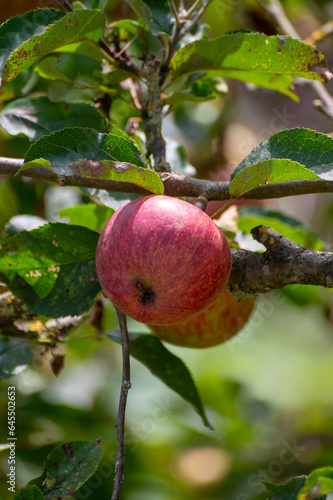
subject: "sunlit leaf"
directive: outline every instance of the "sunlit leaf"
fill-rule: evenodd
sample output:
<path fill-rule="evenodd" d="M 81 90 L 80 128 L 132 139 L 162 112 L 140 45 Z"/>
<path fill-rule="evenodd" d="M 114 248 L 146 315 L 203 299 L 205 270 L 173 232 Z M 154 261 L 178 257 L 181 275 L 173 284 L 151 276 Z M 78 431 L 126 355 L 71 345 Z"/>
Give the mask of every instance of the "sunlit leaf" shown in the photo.
<path fill-rule="evenodd" d="M 67 166 L 65 173 L 65 175 L 76 175 L 91 178 L 110 180 L 121 182 L 128 182 L 140 186 L 155 194 L 163 194 L 164 190 L 164 186 L 162 180 L 156 172 L 150 169 L 139 167 L 130 163 L 122 162 L 115 162 L 108 160 L 101 161 L 80 160 Z"/>
<path fill-rule="evenodd" d="M 293 77 L 299 77 L 321 81 L 326 81 L 331 78 L 324 56 L 315 48 L 291 37 L 281 36 L 267 36 L 260 33 L 234 32 L 212 40 L 205 39 L 193 42 L 177 51 L 171 63 L 171 82 L 185 75 L 202 71 L 219 70 L 220 76 L 239 80 L 275 90 L 287 95 L 297 101 L 298 97 L 291 88 Z"/>
<path fill-rule="evenodd" d="M 101 231 L 108 220 L 112 216 L 114 212 L 111 208 L 93 203 L 88 203 L 82 205 L 71 207 L 66 208 L 59 211 L 59 215 L 62 217 L 68 217 L 71 224 L 76 225 L 81 225 L 95 231 Z"/>
<path fill-rule="evenodd" d="M 21 232 L 11 237 L 5 238 L 1 241 L 0 258 L 0 279 L 5 282 L 15 295 L 21 298 L 33 312 L 53 317 L 81 314 L 91 307 L 100 288 L 95 268 L 95 253 L 99 234 L 84 227 L 57 223 L 45 225 L 35 230 Z"/>
<path fill-rule="evenodd" d="M 315 470 L 310 473 L 307 478 L 304 486 L 299 493 L 296 500 L 306 500 L 317 499 L 319 495 L 326 495 L 333 492 L 333 467 L 323 467 Z"/>
<path fill-rule="evenodd" d="M 303 166 L 293 160 L 272 159 L 270 160 L 264 160 L 250 166 L 244 168 L 233 177 L 230 183 L 229 192 L 232 197 L 240 197 L 245 193 L 255 188 L 266 185 L 299 180 L 311 180 L 315 181 L 321 178 Z"/>
<path fill-rule="evenodd" d="M 252 150 L 252 152 L 237 166 L 232 174 L 232 178 L 236 176 L 242 169 L 261 161 L 272 159 L 288 159 L 299 163 L 323 178 L 332 172 L 333 156 L 333 138 L 317 131 L 304 128 L 294 128 L 280 131 L 271 136 L 271 137 Z"/>
<path fill-rule="evenodd" d="M 48 26 L 63 18 L 67 14 L 63 11 L 50 9 L 36 9 L 38 10 L 31 11 L 21 16 L 16 16 L 11 18 L 0 26 L 0 86 L 4 83 L 2 80 L 2 73 L 8 59 L 13 52 L 26 41 L 34 36 L 39 36 L 44 33 Z"/>
<path fill-rule="evenodd" d="M 105 18 L 102 12 L 98 10 L 78 10 L 67 14 L 59 20 L 49 26 L 41 32 L 40 31 L 30 38 L 31 35 L 13 51 L 5 62 L 2 73 L 2 84 L 10 81 L 37 61 L 54 50 L 69 44 L 89 39 L 97 43 L 104 29 L 105 22 Z M 4 55 L 8 57 L 7 51 Z"/>

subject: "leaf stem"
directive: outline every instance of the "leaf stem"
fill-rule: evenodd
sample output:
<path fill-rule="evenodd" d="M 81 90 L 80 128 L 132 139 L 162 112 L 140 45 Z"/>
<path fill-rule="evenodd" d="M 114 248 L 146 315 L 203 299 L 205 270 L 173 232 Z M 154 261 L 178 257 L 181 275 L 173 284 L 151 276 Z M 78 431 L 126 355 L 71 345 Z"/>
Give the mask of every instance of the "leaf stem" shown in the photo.
<path fill-rule="evenodd" d="M 130 350 L 126 319 L 125 315 L 116 308 L 121 333 L 122 345 L 122 358 L 123 364 L 122 381 L 116 426 L 117 430 L 117 456 L 115 468 L 115 473 L 114 488 L 112 494 L 111 500 L 118 500 L 119 498 L 121 486 L 124 480 L 124 444 L 125 422 L 125 414 L 128 392 L 131 387 L 130 376 Z"/>
<path fill-rule="evenodd" d="M 215 219 L 221 215 L 235 200 L 234 196 L 233 198 L 232 196 L 226 203 L 211 216 L 211 219 Z"/>

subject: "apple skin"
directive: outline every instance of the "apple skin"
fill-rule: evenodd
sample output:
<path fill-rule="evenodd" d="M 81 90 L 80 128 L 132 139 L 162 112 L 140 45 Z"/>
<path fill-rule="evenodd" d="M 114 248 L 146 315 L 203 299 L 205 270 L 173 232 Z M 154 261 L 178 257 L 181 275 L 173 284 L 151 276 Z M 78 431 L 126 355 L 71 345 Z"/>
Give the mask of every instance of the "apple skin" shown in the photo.
<path fill-rule="evenodd" d="M 237 301 L 227 290 L 223 290 L 221 294 L 213 304 L 197 315 L 183 322 L 177 324 L 164 326 L 158 325 L 148 325 L 152 332 L 162 340 L 179 346 L 186 347 L 201 348 L 212 347 L 225 342 L 239 333 L 249 320 L 256 306 L 257 301 L 257 297 L 250 297 Z"/>
<path fill-rule="evenodd" d="M 188 319 L 212 304 L 224 288 L 229 278 L 231 267 L 231 251 L 226 238 L 209 216 L 193 205 L 180 199 L 159 195 L 152 195 L 131 201 L 116 212 L 105 225 L 99 239 L 96 254 L 96 264 L 97 274 L 103 291 L 116 308 L 139 322 L 164 325 L 176 323 Z"/>

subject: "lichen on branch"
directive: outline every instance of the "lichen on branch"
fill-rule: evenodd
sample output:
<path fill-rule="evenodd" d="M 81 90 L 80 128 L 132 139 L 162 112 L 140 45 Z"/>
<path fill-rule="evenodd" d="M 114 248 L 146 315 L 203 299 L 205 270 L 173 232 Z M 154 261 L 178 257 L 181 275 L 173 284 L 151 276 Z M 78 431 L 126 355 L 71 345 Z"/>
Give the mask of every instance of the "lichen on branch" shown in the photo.
<path fill-rule="evenodd" d="M 257 226 L 250 231 L 254 239 L 265 246 L 266 252 L 256 252 L 239 249 L 232 249 L 233 263 L 232 270 L 228 286 L 229 291 L 238 298 L 264 293 L 293 284 L 300 284 L 321 286 L 327 288 L 333 288 L 333 252 L 323 252 L 311 250 L 295 243 L 266 226 Z"/>

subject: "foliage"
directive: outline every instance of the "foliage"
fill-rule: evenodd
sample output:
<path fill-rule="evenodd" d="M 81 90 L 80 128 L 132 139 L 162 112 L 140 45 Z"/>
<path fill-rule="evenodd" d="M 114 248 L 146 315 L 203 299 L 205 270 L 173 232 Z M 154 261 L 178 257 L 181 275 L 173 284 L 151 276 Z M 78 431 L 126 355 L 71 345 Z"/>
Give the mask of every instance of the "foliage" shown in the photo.
<path fill-rule="evenodd" d="M 118 2 L 74 2 L 71 13 L 60 9 L 39 8 L 11 18 L 0 26 L 0 126 L 2 127 L 1 154 L 24 156 L 24 162 L 18 170 L 20 175 L 0 185 L 0 277 L 5 292 L 12 291 L 5 314 L 18 297 L 32 315 L 0 324 L 0 379 L 27 374 L 29 396 L 19 395 L 24 415 L 16 418 L 29 442 L 29 454 L 20 449 L 20 460 L 41 466 L 41 457 L 50 452 L 43 465 L 43 473 L 38 478 L 33 465 L 20 481 L 21 490 L 14 499 L 95 498 L 108 495 L 115 462 L 110 416 L 115 420 L 113 407 L 108 406 L 110 384 L 104 393 L 101 388 L 109 376 L 104 369 L 108 366 L 116 380 L 119 369 L 116 347 L 105 341 L 107 337 L 116 343 L 122 343 L 111 305 L 104 303 L 103 314 L 98 308 L 103 300 L 95 271 L 95 248 L 102 227 L 115 210 L 135 196 L 136 188 L 154 194 L 163 194 L 170 171 L 195 172 L 189 163 L 208 151 L 194 138 L 203 136 L 200 124 L 195 125 L 195 113 L 207 109 L 209 148 L 228 120 L 224 106 L 215 124 L 209 115 L 213 108 L 198 108 L 227 100 L 229 85 L 255 87 L 260 96 L 299 101 L 296 84 L 302 82 L 326 83 L 331 77 L 324 55 L 312 45 L 290 36 L 268 35 L 242 26 L 231 32 L 228 26 L 215 36 L 208 35 L 197 18 L 185 19 L 181 8 L 176 16 L 174 1 L 126 0 L 125 19 L 115 20 Z M 184 448 L 204 444 L 217 450 L 222 445 L 226 451 L 218 456 L 222 462 L 215 489 L 204 492 L 207 498 L 221 498 L 220 489 L 226 490 L 225 498 L 250 499 L 250 494 L 267 496 L 268 489 L 273 500 L 323 498 L 333 491 L 331 467 L 322 467 L 333 455 L 326 449 L 308 455 L 314 464 L 302 467 L 308 476 L 301 476 L 296 454 L 288 472 L 281 463 L 284 477 L 296 476 L 284 485 L 273 484 L 257 471 L 265 463 L 265 453 L 248 461 L 243 449 L 230 472 L 228 462 L 232 449 L 251 447 L 252 456 L 257 437 L 264 447 L 271 429 L 254 421 L 271 417 L 276 432 L 284 418 L 274 390 L 264 392 L 265 374 L 270 379 L 274 366 L 266 366 L 257 395 L 252 394 L 245 379 L 231 367 L 219 367 L 223 355 L 202 353 L 201 361 L 180 350 L 170 351 L 156 338 L 129 319 L 131 355 L 182 398 L 185 405 L 153 382 L 148 383 L 171 400 L 152 420 L 155 428 L 173 414 L 190 423 L 177 442 L 177 431 L 170 431 L 174 444 Z M 304 182 L 332 181 L 332 137 L 311 129 L 307 123 L 270 133 L 268 138 L 236 160 L 229 184 L 229 204 L 258 188 Z M 159 472 L 155 489 L 153 475 L 159 465 L 165 467 L 169 452 L 165 443 L 154 443 L 148 431 L 137 438 L 125 437 L 129 480 L 124 485 L 126 498 L 170 499 L 173 481 Z M 319 229 L 281 211 L 280 207 L 242 207 L 238 212 L 237 229 L 228 232 L 234 245 L 245 239 L 255 225 L 266 224 L 306 248 L 322 251 L 330 249 L 321 231 L 332 225 L 332 207 L 321 216 L 327 219 Z M 63 353 L 59 351 L 65 343 L 68 356 L 65 371 L 73 366 L 84 366 L 91 415 L 81 401 L 78 407 L 56 404 L 54 409 L 37 393 L 51 375 L 49 365 L 58 374 L 62 367 Z M 327 328 L 332 314 L 329 295 L 310 287 L 283 290 L 279 296 L 289 315 L 289 308 L 306 302 L 313 308 L 313 321 Z M 186 479 L 179 462 L 173 464 L 174 483 L 184 498 L 198 498 L 206 488 Z M 178 136 L 185 137 L 191 158 L 187 159 L 184 147 L 170 137 L 164 138 L 161 129 L 162 118 L 168 120 L 171 114 L 178 126 Z M 240 368 L 243 360 L 252 363 L 242 350 L 245 337 L 241 333 L 227 352 Z M 57 190 L 59 199 L 50 203 L 51 189 L 47 179 L 64 186 L 71 183 L 79 188 L 63 187 L 72 199 L 67 204 Z M 290 427 L 301 435 L 315 433 L 317 423 L 307 424 L 291 413 L 289 419 L 296 419 Z M 217 428 L 219 438 L 203 433 L 185 406 L 190 403 L 207 427 Z M 198 376 L 205 399 L 200 396 L 188 365 L 192 357 L 198 361 Z M 208 374 L 212 365 L 226 376 L 213 383 Z M 43 429 L 32 434 L 28 415 L 42 415 L 34 424 Z M 205 11 L 208 22 L 219 7 L 217 0 Z M 328 417 L 315 415 L 329 433 L 333 431 Z M 101 441 L 93 436 L 100 427 L 104 445 L 105 468 L 103 468 Z M 321 354 L 332 347 L 326 337 L 319 340 Z M 140 385 L 142 400 L 136 401 L 139 407 L 147 396 L 146 382 Z M 124 193 L 112 191 L 113 182 L 124 186 Z M 333 410 L 324 397 L 320 403 L 328 413 Z M 210 395 L 203 387 L 220 383 Z M 256 318 L 268 316 L 259 304 Z M 23 226 L 13 217 L 18 214 L 25 214 Z M 205 2 L 197 2 L 198 14 L 206 8 Z M 32 171 L 39 173 L 34 182 L 27 181 Z M 311 331 L 305 331 L 305 342 L 311 344 Z M 192 121 L 188 135 L 186 117 L 189 113 Z M 331 375 L 323 373 L 323 379 L 332 383 Z M 147 377 L 134 367 L 139 379 Z M 61 367 L 57 370 L 54 363 L 61 358 Z M 240 343 L 239 357 L 232 357 Z M 266 491 L 257 479 L 265 479 Z M 272 296 L 273 311 L 279 310 Z M 151 466 L 139 464 L 141 457 Z M 86 424 L 74 424 L 84 417 Z M 208 370 L 199 376 L 202 365 Z M 239 413 L 235 401 L 241 399 Z M 65 441 L 50 451 L 50 446 Z M 39 364 L 39 376 L 33 367 Z"/>

